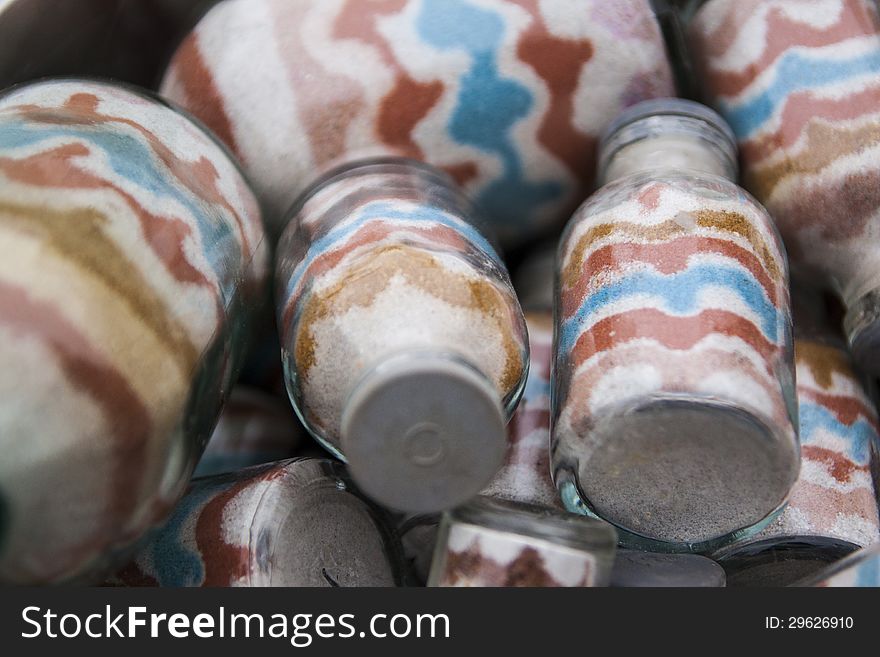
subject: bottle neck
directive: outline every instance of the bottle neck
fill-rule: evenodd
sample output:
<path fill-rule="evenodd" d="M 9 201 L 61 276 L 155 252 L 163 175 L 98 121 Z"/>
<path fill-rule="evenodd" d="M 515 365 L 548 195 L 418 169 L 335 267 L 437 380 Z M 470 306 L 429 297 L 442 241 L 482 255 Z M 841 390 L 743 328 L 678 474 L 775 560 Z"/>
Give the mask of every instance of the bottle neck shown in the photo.
<path fill-rule="evenodd" d="M 724 151 L 713 143 L 694 135 L 672 133 L 651 136 L 623 145 L 606 159 L 602 171 L 602 183 L 606 184 L 618 179 L 637 173 L 678 171 L 717 175 L 735 182 L 737 175 L 736 165 Z"/>
<path fill-rule="evenodd" d="M 402 158 L 379 158 L 350 164 L 328 173 L 302 195 L 290 214 L 291 223 L 301 225 L 312 233 L 321 232 L 344 220 L 359 207 L 374 201 L 407 202 L 432 207 L 459 217 L 482 228 L 472 206 L 451 178 L 441 171 L 420 163 Z"/>

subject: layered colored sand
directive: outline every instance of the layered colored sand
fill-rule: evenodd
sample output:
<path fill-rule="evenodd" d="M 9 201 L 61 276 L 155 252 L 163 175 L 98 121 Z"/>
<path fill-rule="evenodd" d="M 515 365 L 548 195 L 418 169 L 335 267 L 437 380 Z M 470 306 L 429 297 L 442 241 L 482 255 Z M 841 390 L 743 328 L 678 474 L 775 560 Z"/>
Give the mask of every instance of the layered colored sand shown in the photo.
<path fill-rule="evenodd" d="M 609 185 L 592 197 L 574 216 L 560 250 L 554 415 L 554 471 L 580 472 L 582 491 L 591 490 L 590 502 L 637 533 L 689 544 L 717 537 L 719 528 L 737 529 L 757 521 L 781 504 L 796 472 L 790 307 L 785 256 L 768 214 L 733 184 L 720 178 L 671 174 L 631 176 Z"/>
<path fill-rule="evenodd" d="M 785 510 L 757 539 L 809 536 L 838 539 L 862 548 L 880 540 L 877 494 L 871 477 L 871 463 L 880 448 L 876 411 L 853 370 L 849 355 L 842 346 L 798 338 L 795 343 L 802 462 L 800 476 Z"/>
<path fill-rule="evenodd" d="M 241 0 L 222 3 L 207 15 L 176 53 L 162 86 L 163 92 L 205 121 L 240 156 L 269 207 L 279 233 L 288 208 L 321 168 L 377 154 L 413 157 L 446 170 L 484 208 L 506 242 L 519 243 L 564 221 L 593 184 L 596 137 L 619 110 L 646 98 L 674 95 L 674 88 L 660 33 L 647 0 L 567 0 L 549 3 L 536 0 L 435 0 L 327 1 Z"/>
<path fill-rule="evenodd" d="M 805 2 L 711 0 L 698 13 L 689 31 L 706 93 L 731 124 L 741 145 L 744 183 L 769 210 L 779 226 L 793 261 L 808 266 L 835 284 L 849 305 L 880 285 L 880 252 L 874 246 L 880 234 L 880 25 L 876 3 L 869 0 L 816 0 Z"/>
<path fill-rule="evenodd" d="M 0 362 L 8 376 L 0 377 L 0 486 L 9 506 L 11 522 L 0 556 L 0 581 L 34 583 L 86 575 L 160 519 L 181 494 L 240 361 L 248 314 L 262 296 L 268 268 L 258 203 L 226 152 L 198 127 L 165 105 L 121 88 L 96 82 L 48 81 L 11 91 L 0 99 L 0 316 Z"/>
<path fill-rule="evenodd" d="M 279 326 L 293 398 L 311 430 L 338 450 L 341 415 L 350 391 L 370 369 L 395 354 L 428 352 L 460 357 L 483 373 L 497 389 L 501 401 L 512 410 L 525 377 L 527 352 L 524 321 L 502 262 L 486 239 L 468 222 L 467 210 L 438 200 L 449 188 L 419 191 L 408 174 L 380 173 L 333 181 L 308 200 L 297 216 L 298 230 L 290 230 L 279 246 Z"/>

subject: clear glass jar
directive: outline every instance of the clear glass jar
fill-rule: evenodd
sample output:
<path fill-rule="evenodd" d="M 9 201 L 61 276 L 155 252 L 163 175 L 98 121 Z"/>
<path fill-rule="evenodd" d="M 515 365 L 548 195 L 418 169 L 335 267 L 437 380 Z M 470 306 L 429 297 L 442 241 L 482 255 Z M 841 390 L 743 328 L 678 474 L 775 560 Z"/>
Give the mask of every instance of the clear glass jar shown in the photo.
<path fill-rule="evenodd" d="M 138 553 L 135 559 L 110 582 L 115 584 L 172 587 L 266 587 L 321 587 L 396 586 L 401 573 L 401 550 L 382 513 L 352 491 L 345 469 L 335 461 L 305 458 L 252 467 L 237 472 L 194 480 L 189 490 L 166 523 Z"/>
<path fill-rule="evenodd" d="M 718 588 L 726 586 L 726 577 L 724 569 L 714 561 L 706 557 L 694 554 L 676 554 L 660 553 L 631 550 L 618 550 L 615 556 L 609 586 L 615 588 Z"/>
<path fill-rule="evenodd" d="M 554 2 L 530 0 L 401 0 L 397 2 L 302 0 L 237 0 L 218 3 L 184 41 L 169 65 L 161 92 L 205 121 L 240 157 L 264 202 L 272 235 L 282 232 L 287 209 L 313 181 L 317 171 L 371 157 L 400 156 L 423 161 L 446 171 L 480 207 L 505 247 L 523 246 L 540 233 L 555 233 L 594 184 L 596 143 L 599 132 L 620 110 L 641 100 L 675 94 L 663 40 L 648 0 L 585 0 Z"/>
<path fill-rule="evenodd" d="M 616 546 L 616 533 L 610 525 L 593 519 L 525 504 L 479 497 L 464 506 L 444 514 L 442 521 L 428 585 L 436 587 L 596 587 L 608 584 Z"/>
<path fill-rule="evenodd" d="M 494 479 L 481 493 L 486 496 L 554 508 L 562 508 L 561 502 L 550 473 L 550 374 L 553 350 L 553 287 L 555 271 L 555 245 L 536 252 L 522 263 L 515 276 L 515 287 L 524 311 L 528 334 L 530 361 L 528 375 L 522 398 L 508 426 L 509 445 L 504 463 Z"/>
<path fill-rule="evenodd" d="M 463 502 L 485 486 L 501 465 L 506 449 L 505 426 L 521 395 L 528 368 L 526 324 L 505 268 L 495 250 L 475 225 L 475 212 L 449 177 L 431 167 L 402 159 L 366 161 L 329 174 L 302 197 L 294 208 L 277 252 L 277 312 L 287 384 L 292 402 L 305 425 L 326 448 L 349 463 L 353 477 L 368 495 L 398 511 L 435 512 Z"/>
<path fill-rule="evenodd" d="M 797 476 L 799 461 L 787 262 L 781 242 L 767 212 L 736 184 L 736 151 L 730 131 L 713 111 L 690 101 L 666 99 L 646 102 L 627 110 L 608 130 L 601 149 L 600 170 L 606 184 L 578 210 L 563 235 L 558 260 L 552 454 L 554 478 L 568 509 L 599 516 L 617 525 L 624 545 L 671 551 L 705 551 L 763 526 L 781 509 Z"/>
<path fill-rule="evenodd" d="M 0 377 L 0 493 L 8 510 L 7 532 L 0 553 L 0 582 L 26 584 L 101 578 L 132 542 L 162 520 L 183 493 L 241 363 L 253 313 L 265 301 L 268 261 L 259 205 L 229 153 L 187 116 L 142 92 L 105 82 L 66 79 L 42 81 L 7 90 L 0 98 L 0 306 L 0 358 L 5 374 Z"/>
<path fill-rule="evenodd" d="M 802 465 L 800 475 L 784 511 L 760 533 L 713 556 L 724 566 L 731 586 L 787 586 L 860 548 L 880 540 L 877 491 L 871 474 L 879 467 L 880 442 L 877 412 L 854 369 L 844 338 L 831 323 L 831 314 L 820 293 L 799 282 L 793 286 L 796 367 Z"/>
<path fill-rule="evenodd" d="M 880 373 L 880 250 L 876 245 L 880 239 L 880 18 L 875 0 L 834 0 L 827 2 L 793 3 L 781 0 L 745 4 L 734 0 L 712 0 L 704 4 L 689 24 L 689 40 L 705 95 L 729 121 L 739 141 L 743 167 L 743 183 L 773 215 L 790 252 L 792 263 L 812 271 L 817 281 L 833 285 L 846 306 L 845 328 L 857 365 L 876 374 Z"/>

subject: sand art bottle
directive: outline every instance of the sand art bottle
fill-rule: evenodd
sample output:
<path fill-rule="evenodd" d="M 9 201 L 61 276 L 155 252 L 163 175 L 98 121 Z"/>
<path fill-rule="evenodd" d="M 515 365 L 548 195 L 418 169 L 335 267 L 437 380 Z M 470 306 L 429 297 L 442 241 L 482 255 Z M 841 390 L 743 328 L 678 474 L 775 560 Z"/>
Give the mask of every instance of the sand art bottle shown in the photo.
<path fill-rule="evenodd" d="M 331 452 L 348 460 L 353 477 L 367 494 L 398 511 L 427 512 L 450 508 L 477 493 L 499 469 L 506 450 L 505 424 L 518 402 L 527 373 L 528 353 L 525 323 L 505 267 L 491 244 L 476 227 L 473 209 L 448 176 L 426 165 L 391 158 L 353 165 L 328 175 L 302 197 L 279 244 L 276 282 L 278 319 L 286 377 L 291 400 L 307 427 Z"/>
<path fill-rule="evenodd" d="M 354 493 L 343 467 L 335 461 L 306 458 L 252 467 L 233 473 L 196 479 L 165 525 L 155 532 L 133 561 L 109 582 L 116 585 L 179 587 L 214 586 L 231 587 L 300 586 L 312 587 L 395 586 L 400 575 L 400 549 L 381 512 Z"/>
<path fill-rule="evenodd" d="M 793 300 L 802 469 L 786 508 L 768 527 L 743 543 L 730 547 L 713 556 L 724 566 L 731 586 L 786 586 L 838 560 L 851 552 L 880 540 L 877 494 L 871 472 L 877 468 L 880 442 L 876 409 L 855 372 L 843 336 L 831 325 L 828 309 L 820 294 L 800 283 L 793 287 Z"/>
<path fill-rule="evenodd" d="M 826 0 L 743 2 L 731 0 L 710 0 L 699 9 L 688 28 L 692 54 L 706 96 L 729 121 L 739 141 L 743 167 L 743 183 L 772 214 L 787 245 L 793 263 L 811 270 L 817 281 L 832 285 L 846 306 L 845 329 L 858 366 L 875 374 L 880 373 L 880 190 L 880 20 L 877 3 L 872 0 Z"/>
<path fill-rule="evenodd" d="M 560 246 L 558 265 L 552 459 L 555 480 L 569 509 L 603 517 L 619 527 L 623 544 L 669 551 L 705 551 L 767 521 L 782 507 L 797 476 L 799 460 L 787 264 L 782 244 L 766 211 L 736 185 L 736 153 L 732 135 L 721 118 L 703 105 L 676 99 L 643 102 L 624 113 L 609 129 L 601 149 L 600 169 L 606 184 L 581 207 L 568 225 Z"/>
<path fill-rule="evenodd" d="M 537 234 L 556 231 L 593 186 L 596 140 L 603 127 L 622 109 L 644 99 L 672 95 L 675 90 L 661 35 L 648 0 L 396 0 L 383 2 L 307 0 L 226 0 L 212 9 L 179 48 L 165 76 L 161 91 L 207 123 L 240 157 L 266 207 L 270 232 L 281 232 L 288 207 L 313 182 L 314 172 L 368 157 L 401 156 L 423 161 L 446 171 L 480 207 L 505 247 L 525 244 Z"/>
<path fill-rule="evenodd" d="M 5 506 L 6 525 L 0 547 L 0 581 L 24 584 L 100 578 L 122 550 L 166 515 L 184 490 L 239 367 L 253 310 L 263 302 L 268 262 L 258 203 L 228 153 L 190 119 L 159 101 L 112 83 L 77 80 L 48 80 L 11 89 L 0 97 L 0 330 L 0 361 L 6 374 L 0 378 L 0 506 Z"/>
<path fill-rule="evenodd" d="M 573 514 L 521 503 L 493 499 L 481 496 L 443 516 L 428 585 L 435 587 L 599 587 L 608 585 L 618 536 L 609 523 Z"/>

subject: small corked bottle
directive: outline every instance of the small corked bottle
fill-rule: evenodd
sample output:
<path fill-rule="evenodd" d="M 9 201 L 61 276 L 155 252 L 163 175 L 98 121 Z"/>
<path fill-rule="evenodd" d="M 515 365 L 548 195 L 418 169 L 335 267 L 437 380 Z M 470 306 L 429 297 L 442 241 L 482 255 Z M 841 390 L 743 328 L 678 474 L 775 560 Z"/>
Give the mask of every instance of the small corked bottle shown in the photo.
<path fill-rule="evenodd" d="M 226 474 L 196 479 L 165 525 L 154 533 L 130 564 L 108 582 L 114 585 L 180 587 L 242 587 L 295 586 L 316 587 L 397 586 L 401 572 L 401 551 L 393 532 L 389 532 L 384 515 L 354 492 L 342 465 L 331 460 L 304 458 L 262 465 Z"/>
<path fill-rule="evenodd" d="M 521 503 L 480 497 L 465 505 L 443 515 L 428 585 L 435 587 L 593 587 L 606 586 L 609 580 L 617 541 L 616 532 L 609 524 L 595 519 Z"/>
<path fill-rule="evenodd" d="M 505 426 L 521 395 L 528 369 L 528 345 L 524 319 L 506 270 L 494 248 L 476 226 L 476 212 L 448 176 L 426 165 L 400 159 L 364 161 L 331 173 L 312 187 L 294 207 L 277 252 L 277 312 L 288 391 L 296 410 L 314 436 L 332 452 L 348 461 L 353 477 L 368 495 L 392 508 L 409 512 L 431 512 L 453 507 L 479 492 L 499 469 L 507 449 Z"/>
<path fill-rule="evenodd" d="M 877 412 L 855 371 L 844 338 L 831 322 L 831 313 L 820 293 L 799 282 L 792 289 L 802 465 L 798 481 L 783 512 L 760 533 L 713 556 L 725 567 L 730 586 L 785 586 L 805 577 L 856 550 L 880 540 L 877 493 L 871 474 L 880 464 L 877 460 L 880 447 Z"/>
<path fill-rule="evenodd" d="M 577 211 L 562 237 L 558 260 L 552 454 L 555 481 L 568 509 L 605 518 L 618 527 L 623 545 L 669 551 L 707 551 L 766 524 L 783 505 L 798 474 L 799 458 L 787 262 L 781 241 L 767 212 L 736 184 L 736 152 L 732 133 L 719 116 L 702 105 L 676 98 L 644 102 L 623 113 L 608 129 L 600 151 L 600 171 L 606 184 Z"/>
<path fill-rule="evenodd" d="M 141 92 L 107 82 L 63 79 L 42 81 L 11 89 L 0 97 L 0 398 L 0 506 L 6 509 L 5 535 L 0 543 L 0 583 L 31 584 L 65 581 L 99 582 L 135 540 L 165 517 L 184 490 L 241 364 L 253 313 L 265 301 L 268 261 L 259 205 L 229 153 L 188 116 Z"/>
<path fill-rule="evenodd" d="M 200 477 L 231 472 L 256 465 L 283 460 L 298 455 L 298 450 L 307 434 L 285 398 L 275 396 L 245 385 L 235 385 L 194 472 L 194 476 Z"/>
<path fill-rule="evenodd" d="M 858 366 L 876 375 L 880 372 L 880 120 L 880 18 L 875 0 L 828 0 L 804 2 L 773 0 L 745 3 L 734 0 L 712 0 L 702 5 L 688 26 L 689 44 L 705 97 L 728 119 L 739 141 L 743 167 L 743 184 L 771 211 L 789 250 L 792 263 L 811 271 L 818 283 L 832 285 L 846 306 L 845 329 Z"/>
<path fill-rule="evenodd" d="M 216 5 L 183 42 L 170 63 L 161 92 L 202 119 L 238 154 L 267 209 L 269 232 L 280 234 L 287 209 L 313 181 L 315 171 L 370 157 L 401 156 L 422 161 L 447 171 L 481 208 L 505 248 L 524 245 L 542 233 L 555 233 L 594 184 L 596 142 L 601 129 L 621 110 L 641 100 L 674 94 L 673 80 L 660 31 L 648 0 L 397 0 L 380 2 L 357 0 L 227 0 Z"/>
<path fill-rule="evenodd" d="M 817 574 L 800 581 L 795 586 L 812 587 L 827 587 L 831 588 L 842 587 L 876 588 L 880 587 L 880 542 L 867 548 L 862 549 L 839 561 Z"/>

